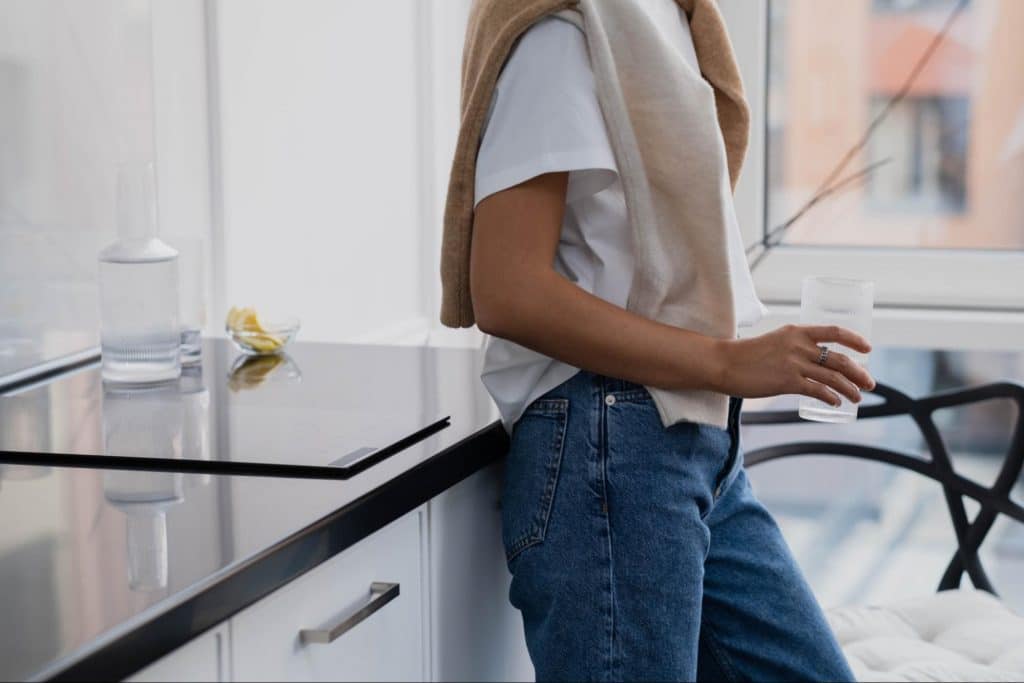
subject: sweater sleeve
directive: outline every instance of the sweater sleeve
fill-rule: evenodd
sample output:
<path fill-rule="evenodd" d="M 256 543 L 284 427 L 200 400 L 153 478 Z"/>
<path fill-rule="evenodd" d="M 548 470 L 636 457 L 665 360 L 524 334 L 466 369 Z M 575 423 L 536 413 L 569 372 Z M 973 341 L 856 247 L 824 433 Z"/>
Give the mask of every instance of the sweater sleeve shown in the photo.
<path fill-rule="evenodd" d="M 549 17 L 538 22 L 525 32 L 509 57 L 498 80 L 478 152 L 475 181 L 474 205 L 490 195 L 546 173 L 565 171 L 570 172 L 567 202 L 571 203 L 605 189 L 616 180 L 617 168 L 597 97 L 584 34 L 573 24 L 556 17 Z"/>

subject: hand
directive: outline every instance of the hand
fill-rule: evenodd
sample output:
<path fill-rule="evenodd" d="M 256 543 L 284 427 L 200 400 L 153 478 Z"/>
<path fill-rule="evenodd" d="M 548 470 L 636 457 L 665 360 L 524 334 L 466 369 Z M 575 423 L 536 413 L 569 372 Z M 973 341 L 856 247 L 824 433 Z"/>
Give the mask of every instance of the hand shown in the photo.
<path fill-rule="evenodd" d="M 790 324 L 758 337 L 736 340 L 723 340 L 718 348 L 719 385 L 716 390 L 727 394 L 752 398 L 789 394 L 798 394 L 813 397 L 835 406 L 840 404 L 839 392 L 855 404 L 861 401 L 860 389 L 869 390 L 874 388 L 875 382 L 869 373 L 846 354 L 831 349 L 824 367 L 818 363 L 821 343 L 835 342 L 861 353 L 868 353 L 872 347 L 861 335 L 840 326 L 811 326 Z"/>

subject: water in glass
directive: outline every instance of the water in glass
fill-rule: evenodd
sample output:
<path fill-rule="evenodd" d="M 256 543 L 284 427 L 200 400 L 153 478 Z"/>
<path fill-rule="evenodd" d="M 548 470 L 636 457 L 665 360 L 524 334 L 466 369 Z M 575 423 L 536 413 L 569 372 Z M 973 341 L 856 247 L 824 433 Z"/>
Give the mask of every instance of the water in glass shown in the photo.
<path fill-rule="evenodd" d="M 809 325 L 837 325 L 850 329 L 870 340 L 874 290 L 873 282 L 852 279 L 831 277 L 808 277 L 803 280 L 801 304 L 801 323 Z M 800 396 L 798 414 L 805 419 L 822 422 L 844 423 L 855 421 L 859 406 L 840 394 L 841 404 L 837 407 L 808 396 Z M 829 350 L 843 353 L 862 366 L 867 367 L 867 355 L 834 343 L 826 343 Z"/>

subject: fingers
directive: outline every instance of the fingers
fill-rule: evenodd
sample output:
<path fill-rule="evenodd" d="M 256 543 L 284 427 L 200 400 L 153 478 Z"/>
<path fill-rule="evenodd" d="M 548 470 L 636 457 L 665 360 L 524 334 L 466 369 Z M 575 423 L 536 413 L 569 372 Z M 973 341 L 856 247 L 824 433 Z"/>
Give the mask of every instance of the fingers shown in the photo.
<path fill-rule="evenodd" d="M 828 368 L 838 372 L 858 387 L 865 390 L 872 390 L 875 386 L 875 381 L 868 371 L 862 366 L 847 355 L 838 351 L 830 350 L 824 366 L 819 365 L 820 347 L 814 346 L 808 349 L 806 359 L 815 366 Z"/>
<path fill-rule="evenodd" d="M 805 368 L 804 376 L 817 382 L 828 386 L 843 395 L 852 402 L 857 403 L 861 401 L 861 394 L 857 386 L 841 372 L 815 364 L 810 364 Z"/>
<path fill-rule="evenodd" d="M 846 328 L 836 325 L 813 326 L 802 326 L 805 331 L 814 343 L 835 342 L 861 353 L 869 353 L 871 349 L 870 343 L 861 335 Z"/>
<path fill-rule="evenodd" d="M 798 393 L 818 399 L 832 406 L 837 407 L 841 404 L 840 397 L 824 384 L 816 382 L 810 379 L 804 378 Z"/>

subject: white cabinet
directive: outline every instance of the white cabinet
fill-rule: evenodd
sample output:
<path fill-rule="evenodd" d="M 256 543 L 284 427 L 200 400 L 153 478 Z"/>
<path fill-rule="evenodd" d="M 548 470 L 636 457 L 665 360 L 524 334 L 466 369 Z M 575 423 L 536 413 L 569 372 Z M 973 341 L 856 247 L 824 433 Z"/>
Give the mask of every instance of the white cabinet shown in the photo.
<path fill-rule="evenodd" d="M 227 624 L 222 624 L 187 643 L 144 669 L 131 676 L 127 680 L 134 683 L 147 683 L 161 681 L 231 681 L 229 669 L 229 632 Z"/>
<path fill-rule="evenodd" d="M 232 618 L 132 677 L 133 681 L 185 680 L 376 681 L 420 680 L 461 681 L 533 680 L 534 672 L 527 653 L 520 614 L 508 603 L 509 576 L 501 544 L 501 511 L 499 505 L 504 465 L 501 461 L 478 472 L 240 612 Z M 309 631 L 328 631 L 343 630 L 332 642 L 318 642 Z M 384 601 L 397 584 L 398 596 Z"/>
<path fill-rule="evenodd" d="M 431 679 L 439 681 L 503 681 L 534 680 L 534 671 L 527 652 L 520 613 L 507 601 L 511 577 L 507 570 L 501 542 L 501 511 L 499 505 L 504 468 L 503 460 L 474 474 L 429 501 L 430 517 L 430 550 L 432 657 Z"/>
<path fill-rule="evenodd" d="M 426 613 L 423 586 L 423 553 L 421 526 L 425 525 L 425 507 L 419 507 L 234 616 L 231 621 L 233 673 L 235 680 L 314 681 L 380 681 L 424 680 L 427 676 L 424 621 Z M 399 595 L 384 603 L 397 590 Z"/>

